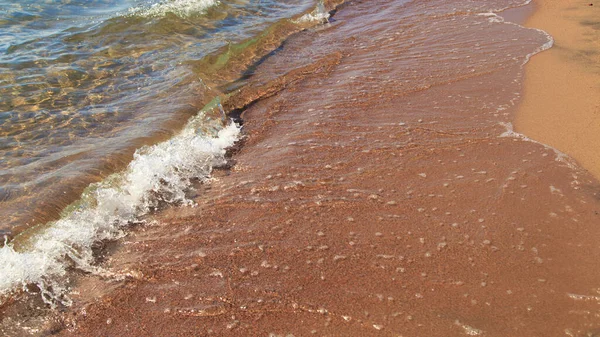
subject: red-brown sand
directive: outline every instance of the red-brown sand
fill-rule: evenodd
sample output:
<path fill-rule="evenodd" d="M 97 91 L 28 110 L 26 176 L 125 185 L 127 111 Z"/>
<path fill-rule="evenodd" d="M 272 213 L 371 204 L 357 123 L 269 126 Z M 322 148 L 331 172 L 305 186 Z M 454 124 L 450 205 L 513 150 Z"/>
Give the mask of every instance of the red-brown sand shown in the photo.
<path fill-rule="evenodd" d="M 138 228 L 115 247 L 102 266 L 115 273 L 129 275 L 125 282 L 110 282 L 92 275 L 83 276 L 72 295 L 76 305 L 56 318 L 44 330 L 64 336 L 551 336 L 594 336 L 600 332 L 600 244 L 598 181 L 549 148 L 508 131 L 518 101 L 524 58 L 542 44 L 544 36 L 512 25 L 489 22 L 492 17 L 472 15 L 460 8 L 453 14 L 418 16 L 462 5 L 458 2 L 435 3 L 441 8 L 422 2 L 403 4 L 398 1 L 353 1 L 339 9 L 332 24 L 294 35 L 279 53 L 261 64 L 248 87 L 236 97 L 263 97 L 243 112 L 245 140 L 232 158 L 232 168 L 215 172 L 215 180 L 199 192 L 196 208 L 171 208 L 158 214 L 154 224 Z M 3 308 L 5 317 L 18 315 L 23 306 Z"/>

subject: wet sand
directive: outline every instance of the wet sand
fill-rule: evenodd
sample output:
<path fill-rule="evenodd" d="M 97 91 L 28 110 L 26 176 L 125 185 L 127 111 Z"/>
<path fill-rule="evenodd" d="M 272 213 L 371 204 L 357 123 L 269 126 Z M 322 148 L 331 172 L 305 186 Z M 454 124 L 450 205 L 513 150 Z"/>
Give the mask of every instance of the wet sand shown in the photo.
<path fill-rule="evenodd" d="M 167 208 L 149 224 L 138 228 L 114 247 L 102 265 L 114 275 L 83 275 L 71 295 L 76 305 L 48 323 L 42 330 L 65 336 L 206 336 L 477 336 L 589 336 L 600 332 L 600 244 L 598 180 L 551 149 L 506 130 L 519 102 L 523 59 L 543 43 L 543 36 L 512 25 L 493 23 L 485 16 L 464 15 L 458 2 L 420 3 L 354 1 L 340 8 L 332 24 L 294 35 L 277 54 L 261 63 L 248 86 L 226 104 L 235 108 L 261 96 L 242 113 L 246 138 L 232 156 L 231 167 L 216 171 L 210 186 L 198 186 L 197 208 Z M 2 308 L 4 317 L 14 317 L 27 310 L 17 306 Z"/>
<path fill-rule="evenodd" d="M 570 155 L 595 176 L 600 178 L 600 153 L 595 145 L 600 143 L 600 3 L 592 1 L 571 0 L 565 1 L 546 1 L 535 1 L 537 9 L 534 15 L 526 22 L 527 26 L 545 30 L 555 38 L 555 47 L 546 52 L 535 56 L 527 67 L 524 90 L 525 95 L 517 116 L 515 126 L 517 130 L 543 143 L 548 144 Z"/>

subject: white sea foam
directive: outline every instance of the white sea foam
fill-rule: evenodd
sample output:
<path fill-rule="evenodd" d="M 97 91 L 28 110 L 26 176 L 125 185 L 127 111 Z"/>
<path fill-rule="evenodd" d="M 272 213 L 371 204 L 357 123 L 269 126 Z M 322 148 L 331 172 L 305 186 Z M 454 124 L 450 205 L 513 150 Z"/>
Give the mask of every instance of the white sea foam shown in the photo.
<path fill-rule="evenodd" d="M 544 31 L 540 29 L 534 28 L 528 28 L 523 26 L 516 23 L 505 21 L 503 17 L 500 16 L 494 12 L 486 12 L 482 13 L 478 13 L 477 15 L 487 17 L 489 22 L 494 23 L 510 24 L 525 29 L 533 30 L 538 32 L 546 37 L 546 42 L 537 48 L 530 54 L 526 55 L 524 61 L 522 65 L 524 65 L 528 63 L 532 56 L 549 49 L 554 45 L 554 39 L 551 35 Z"/>
<path fill-rule="evenodd" d="M 547 40 L 547 42 L 543 44 L 543 45 L 539 47 L 533 52 L 527 55 L 523 64 L 524 65 L 529 62 L 530 58 L 535 55 L 539 53 L 549 49 L 553 47 L 554 43 L 554 39 L 551 35 L 544 31 L 536 28 L 529 28 L 535 30 L 546 36 Z"/>
<path fill-rule="evenodd" d="M 505 7 L 493 9 L 492 12 L 501 12 L 510 9 L 522 7 L 529 5 L 532 1 L 533 0 L 525 0 L 525 1 L 517 3 L 511 4 Z"/>
<path fill-rule="evenodd" d="M 505 138 L 503 137 L 513 138 L 517 138 L 526 141 L 541 145 L 545 148 L 553 151 L 556 155 L 556 161 L 563 163 L 568 167 L 575 170 L 577 166 L 569 156 L 557 149 L 548 145 L 532 139 L 523 134 L 514 131 L 513 125 L 509 122 L 505 123 L 503 122 L 498 123 L 507 129 L 498 137 Z"/>
<path fill-rule="evenodd" d="M 128 13 L 131 15 L 146 17 L 162 17 L 170 13 L 174 14 L 182 18 L 184 18 L 204 13 L 208 9 L 219 4 L 219 0 L 164 0 L 154 4 L 147 6 L 131 8 Z"/>
<path fill-rule="evenodd" d="M 214 166 L 225 164 L 225 151 L 239 138 L 240 128 L 234 123 L 224 124 L 221 118 L 209 118 L 204 111 L 191 120 L 179 134 L 167 141 L 137 150 L 133 160 L 123 172 L 111 176 L 100 183 L 91 185 L 71 212 L 27 240 L 25 249 L 16 249 L 11 242 L 0 249 L 0 295 L 6 295 L 19 288 L 31 284 L 38 284 L 45 302 L 53 304 L 58 301 L 68 305 L 70 301 L 63 296 L 67 290 L 61 281 L 66 274 L 67 265 L 91 272 L 101 272 L 94 264 L 92 244 L 99 241 L 116 239 L 124 235 L 123 229 L 157 207 L 160 202 L 191 204 L 184 194 L 193 179 L 207 180 Z"/>
<path fill-rule="evenodd" d="M 322 1 L 317 4 L 317 5 L 313 11 L 304 15 L 298 19 L 293 22 L 299 24 L 304 23 L 317 22 L 326 23 L 330 15 L 326 10 L 324 5 Z"/>
<path fill-rule="evenodd" d="M 488 21 L 492 23 L 503 23 L 504 21 L 504 19 L 496 14 L 497 13 L 490 12 L 487 12 L 483 13 L 479 13 L 476 15 L 488 17 Z"/>

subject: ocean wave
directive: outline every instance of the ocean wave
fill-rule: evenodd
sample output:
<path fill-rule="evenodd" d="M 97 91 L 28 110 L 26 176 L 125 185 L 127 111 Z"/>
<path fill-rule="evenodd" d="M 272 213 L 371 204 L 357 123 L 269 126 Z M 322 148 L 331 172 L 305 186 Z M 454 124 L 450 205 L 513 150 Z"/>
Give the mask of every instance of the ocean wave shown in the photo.
<path fill-rule="evenodd" d="M 214 117 L 209 112 L 221 108 L 214 100 L 211 108 L 203 111 L 189 121 L 185 128 L 177 135 L 169 140 L 155 145 L 139 149 L 125 171 L 110 176 L 100 183 L 90 185 L 79 201 L 71 206 L 62 218 L 39 229 L 30 238 L 19 241 L 19 237 L 0 248 L 0 295 L 7 295 L 30 284 L 38 284 L 44 301 L 52 305 L 59 303 L 69 306 L 70 300 L 64 296 L 67 290 L 63 282 L 69 266 L 90 272 L 102 272 L 94 265 L 93 244 L 100 241 L 117 239 L 124 236 L 124 229 L 129 225 L 139 221 L 140 217 L 156 209 L 161 203 L 182 204 L 193 204 L 186 197 L 185 192 L 190 186 L 193 179 L 208 180 L 213 167 L 224 164 L 226 149 L 236 142 L 240 133 L 240 127 L 234 123 L 224 123 L 224 119 Z"/>
<path fill-rule="evenodd" d="M 329 12 L 326 11 L 324 4 L 321 0 L 312 12 L 306 14 L 302 16 L 293 22 L 298 24 L 315 22 L 320 23 L 327 23 L 330 16 Z"/>
<path fill-rule="evenodd" d="M 145 17 L 163 17 L 170 13 L 174 14 L 181 18 L 185 18 L 204 13 L 208 9 L 219 4 L 219 0 L 175 0 L 167 1 L 165 0 L 158 3 L 147 6 L 137 7 L 129 9 L 129 15 Z"/>

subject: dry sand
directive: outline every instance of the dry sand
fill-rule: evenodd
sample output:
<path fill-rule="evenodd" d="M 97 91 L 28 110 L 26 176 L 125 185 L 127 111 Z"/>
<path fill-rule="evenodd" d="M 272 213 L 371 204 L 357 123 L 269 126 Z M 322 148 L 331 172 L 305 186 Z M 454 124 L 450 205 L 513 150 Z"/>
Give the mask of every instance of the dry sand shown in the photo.
<path fill-rule="evenodd" d="M 555 40 L 554 47 L 543 53 L 534 56 L 526 67 L 525 88 L 525 95 L 516 118 L 515 129 L 538 141 L 552 146 L 575 158 L 581 165 L 597 177 L 600 177 L 600 82 L 600 2 L 587 0 L 536 0 L 536 13 L 526 22 L 527 26 L 544 30 L 553 36 Z"/>

